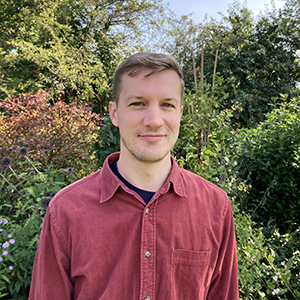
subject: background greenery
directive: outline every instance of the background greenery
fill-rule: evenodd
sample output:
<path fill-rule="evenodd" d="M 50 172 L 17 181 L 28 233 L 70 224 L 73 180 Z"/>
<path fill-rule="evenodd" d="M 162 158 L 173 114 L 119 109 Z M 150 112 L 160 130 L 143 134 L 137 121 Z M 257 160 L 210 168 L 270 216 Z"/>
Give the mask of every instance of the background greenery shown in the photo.
<path fill-rule="evenodd" d="M 184 70 L 186 86 L 183 117 L 178 141 L 172 152 L 179 164 L 218 185 L 227 192 L 232 202 L 236 229 L 239 269 L 240 299 L 300 299 L 299 169 L 300 141 L 299 89 L 300 7 L 298 0 L 287 0 L 282 10 L 272 9 L 255 17 L 244 5 L 234 2 L 219 21 L 207 18 L 195 24 L 188 16 L 178 17 L 160 0 L 101 1 L 19 0 L 0 0 L 0 225 L 0 299 L 27 299 L 29 290 L 33 262 L 42 223 L 49 201 L 63 187 L 101 167 L 106 156 L 119 149 L 119 134 L 108 118 L 107 105 L 111 98 L 112 75 L 119 63 L 131 53 L 142 50 L 165 52 L 176 57 Z"/>

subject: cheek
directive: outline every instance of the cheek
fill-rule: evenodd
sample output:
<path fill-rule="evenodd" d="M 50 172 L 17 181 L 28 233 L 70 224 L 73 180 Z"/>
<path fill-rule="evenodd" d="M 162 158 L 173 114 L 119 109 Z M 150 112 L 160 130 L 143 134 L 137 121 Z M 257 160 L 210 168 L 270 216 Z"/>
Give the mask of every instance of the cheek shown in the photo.
<path fill-rule="evenodd" d="M 166 120 L 166 123 L 169 128 L 174 132 L 178 132 L 179 131 L 180 123 L 180 118 L 176 118 L 178 117 L 174 118 L 170 118 L 169 120 Z"/>

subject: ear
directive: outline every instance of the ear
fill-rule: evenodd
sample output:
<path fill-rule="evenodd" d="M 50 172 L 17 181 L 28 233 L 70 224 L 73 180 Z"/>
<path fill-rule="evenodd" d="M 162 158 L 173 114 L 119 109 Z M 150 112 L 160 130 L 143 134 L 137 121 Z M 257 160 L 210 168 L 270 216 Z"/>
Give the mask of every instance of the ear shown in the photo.
<path fill-rule="evenodd" d="M 111 120 L 113 124 L 117 127 L 119 126 L 118 122 L 117 111 L 117 105 L 115 101 L 110 101 L 109 104 L 109 111 Z"/>

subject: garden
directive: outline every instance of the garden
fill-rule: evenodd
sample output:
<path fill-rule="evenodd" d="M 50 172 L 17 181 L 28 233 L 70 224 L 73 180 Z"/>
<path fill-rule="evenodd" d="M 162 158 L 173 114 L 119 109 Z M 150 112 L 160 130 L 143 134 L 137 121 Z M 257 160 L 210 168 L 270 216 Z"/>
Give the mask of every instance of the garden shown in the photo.
<path fill-rule="evenodd" d="M 137 51 L 153 51 L 167 53 L 175 57 L 183 68 L 185 83 L 184 111 L 178 140 L 172 152 L 179 165 L 207 179 L 226 191 L 232 203 L 237 241 L 240 298 L 248 300 L 269 299 L 300 299 L 300 63 L 299 59 L 300 43 L 300 6 L 297 0 L 286 0 L 283 9 L 272 8 L 256 17 L 244 6 L 235 1 L 219 21 L 207 18 L 196 25 L 188 16 L 177 17 L 162 0 L 105 1 L 41 0 L 0 0 L 0 243 L 0 300 L 19 300 L 28 299 L 33 263 L 43 220 L 50 201 L 60 189 L 100 169 L 106 156 L 119 150 L 119 131 L 109 120 L 108 103 L 111 99 L 112 76 L 119 63 L 129 55 Z"/>

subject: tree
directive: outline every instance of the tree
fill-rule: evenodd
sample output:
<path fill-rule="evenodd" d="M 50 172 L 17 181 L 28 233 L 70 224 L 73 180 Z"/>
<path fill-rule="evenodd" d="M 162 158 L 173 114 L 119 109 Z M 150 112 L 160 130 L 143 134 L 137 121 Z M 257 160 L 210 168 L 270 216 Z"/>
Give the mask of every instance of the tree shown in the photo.
<path fill-rule="evenodd" d="M 2 97 L 20 92 L 35 92 L 39 89 L 46 89 L 54 95 L 59 91 L 63 91 L 65 99 L 69 101 L 79 100 L 93 103 L 93 107 L 96 111 L 101 112 L 109 98 L 112 76 L 116 67 L 131 48 L 125 46 L 130 43 L 130 33 L 138 34 L 137 20 L 150 14 L 158 8 L 153 0 L 132 0 L 128 1 L 106 0 L 99 1 L 69 0 L 64 1 L 54 0 L 49 1 L 41 0 L 22 3 L 17 1 L 11 0 L 10 5 L 18 7 L 15 11 L 6 4 L 2 13 L 5 17 L 0 24 L 1 29 L 13 33 L 6 36 L 6 41 L 2 40 L 2 53 L 3 62 L 0 66 L 3 75 L 0 81 Z M 21 65 L 18 70 L 18 62 L 26 62 Z M 24 73 L 28 75 L 24 81 Z"/>
<path fill-rule="evenodd" d="M 218 49 L 218 64 L 217 71 L 225 80 L 226 89 L 230 96 L 220 104 L 222 109 L 235 107 L 233 119 L 238 127 L 249 126 L 254 126 L 265 118 L 265 114 L 271 110 L 271 106 L 281 99 L 280 94 L 288 94 L 289 98 L 294 97 L 296 84 L 300 81 L 300 73 L 298 52 L 299 46 L 299 24 L 300 4 L 295 0 L 288 0 L 283 9 L 278 11 L 274 10 L 258 17 L 256 21 L 247 7 L 242 6 L 236 2 L 228 9 L 228 16 L 223 15 L 223 19 L 219 22 L 206 19 L 202 24 L 196 25 L 186 17 L 174 23 L 174 28 L 171 43 L 168 48 L 171 54 L 178 58 L 183 67 L 187 89 L 192 90 L 195 85 L 192 63 L 192 56 L 194 56 L 198 83 L 200 78 L 200 73 L 204 72 L 204 81 L 211 84 L 216 52 Z M 202 45 L 203 43 L 204 62 L 203 69 L 201 65 Z"/>

